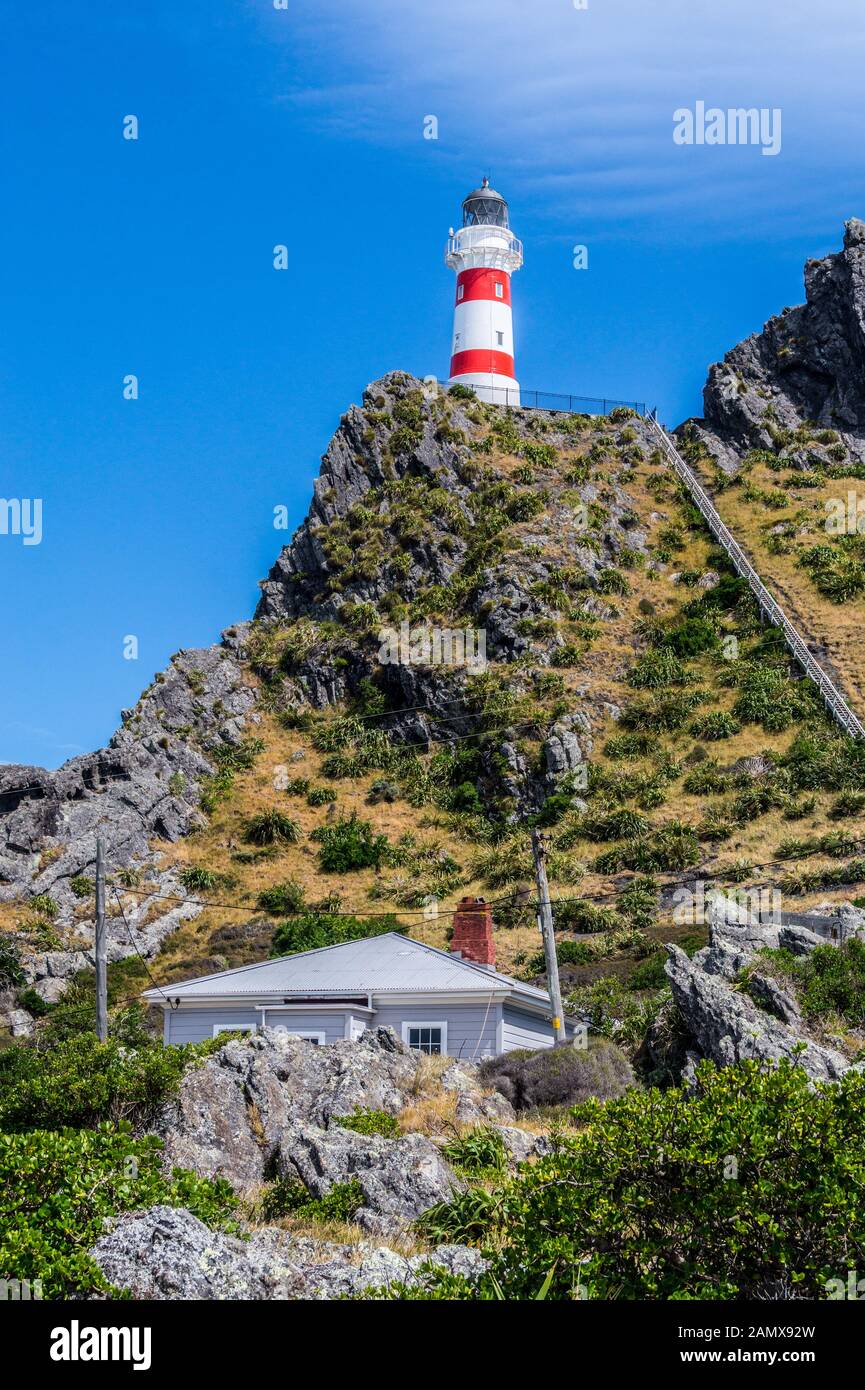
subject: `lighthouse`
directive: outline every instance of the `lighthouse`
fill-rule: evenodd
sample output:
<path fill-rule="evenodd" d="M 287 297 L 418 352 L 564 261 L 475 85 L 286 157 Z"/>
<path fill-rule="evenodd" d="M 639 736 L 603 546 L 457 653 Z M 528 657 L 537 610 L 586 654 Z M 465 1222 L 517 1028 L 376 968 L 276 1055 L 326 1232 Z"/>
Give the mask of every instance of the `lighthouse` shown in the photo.
<path fill-rule="evenodd" d="M 446 264 L 457 273 L 450 381 L 472 387 L 479 398 L 490 403 L 520 405 L 519 386 L 515 376 L 511 292 L 511 275 L 523 265 L 522 243 L 510 232 L 508 202 L 483 179 L 483 184 L 464 199 L 462 228 L 450 234 L 445 253 Z"/>

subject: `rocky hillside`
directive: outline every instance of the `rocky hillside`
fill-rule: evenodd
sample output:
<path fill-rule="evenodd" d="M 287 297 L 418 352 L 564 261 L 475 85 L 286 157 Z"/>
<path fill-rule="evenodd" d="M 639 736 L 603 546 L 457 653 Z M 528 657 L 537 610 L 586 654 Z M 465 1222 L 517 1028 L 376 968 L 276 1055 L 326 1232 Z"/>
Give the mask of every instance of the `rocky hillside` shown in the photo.
<path fill-rule="evenodd" d="M 597 418 L 487 406 L 459 391 L 435 393 L 398 371 L 373 384 L 342 419 L 322 462 L 309 515 L 269 572 L 254 620 L 227 629 L 220 646 L 179 654 L 124 719 L 109 747 L 53 772 L 6 766 L 0 774 L 0 1024 L 9 1036 L 86 1025 L 92 1005 L 93 873 L 96 833 L 105 835 L 110 873 L 111 996 L 118 1018 L 144 987 L 394 924 L 435 945 L 446 944 L 449 910 L 466 891 L 494 898 L 500 966 L 539 977 L 529 825 L 537 822 L 550 837 L 549 867 L 565 988 L 596 1025 L 638 1045 L 664 984 L 665 942 L 693 951 L 707 940 L 704 915 L 680 910 L 702 881 L 743 889 L 775 886 L 796 910 L 848 900 L 865 880 L 865 757 L 838 735 L 707 533 L 643 421 L 625 409 Z M 764 336 L 738 348 L 709 380 L 706 420 L 687 429 L 685 447 L 706 462 L 713 446 L 725 481 L 745 439 L 774 383 Z M 835 342 L 832 400 L 853 409 L 841 342 L 852 352 L 858 233 L 853 229 L 844 256 L 822 273 L 819 306 L 798 311 L 803 358 L 818 351 L 810 338 Z M 785 378 L 789 411 L 803 409 L 811 364 Z M 744 378 L 721 412 L 721 379 Z M 774 457 L 797 469 L 780 435 Z M 483 657 L 461 660 L 454 635 Z"/>
<path fill-rule="evenodd" d="M 865 667 L 859 635 L 865 608 L 865 502 L 865 293 L 865 223 L 854 219 L 846 224 L 843 251 L 805 264 L 805 304 L 784 311 L 712 366 L 704 392 L 704 418 L 688 422 L 680 431 L 688 454 L 716 496 L 716 505 L 767 583 L 856 708 L 865 708 Z"/>

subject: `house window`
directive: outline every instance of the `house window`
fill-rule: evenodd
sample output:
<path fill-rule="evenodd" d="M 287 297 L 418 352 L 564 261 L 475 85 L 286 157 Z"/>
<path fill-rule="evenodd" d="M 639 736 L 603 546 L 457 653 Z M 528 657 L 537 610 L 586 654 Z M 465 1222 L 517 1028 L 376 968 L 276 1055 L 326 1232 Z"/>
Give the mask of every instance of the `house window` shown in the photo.
<path fill-rule="evenodd" d="M 495 294 L 496 298 L 501 299 L 503 298 L 503 286 L 501 282 L 496 282 L 495 287 Z"/>
<path fill-rule="evenodd" d="M 421 1021 L 404 1023 L 402 1029 L 403 1040 L 410 1049 L 430 1055 L 438 1055 L 446 1053 L 447 1039 L 447 1023 L 442 1021 Z"/>
<path fill-rule="evenodd" d="M 458 287 L 458 291 L 457 296 L 458 300 L 464 299 L 465 287 L 462 283 Z"/>
<path fill-rule="evenodd" d="M 497 331 L 497 342 L 499 346 L 502 346 L 504 342 L 504 338 L 503 331 Z"/>
<path fill-rule="evenodd" d="M 255 1025 L 243 1025 L 231 1023 L 226 1023 L 222 1024 L 214 1024 L 212 1034 L 214 1038 L 220 1034 L 226 1032 L 230 1032 L 251 1033 L 257 1030 Z"/>

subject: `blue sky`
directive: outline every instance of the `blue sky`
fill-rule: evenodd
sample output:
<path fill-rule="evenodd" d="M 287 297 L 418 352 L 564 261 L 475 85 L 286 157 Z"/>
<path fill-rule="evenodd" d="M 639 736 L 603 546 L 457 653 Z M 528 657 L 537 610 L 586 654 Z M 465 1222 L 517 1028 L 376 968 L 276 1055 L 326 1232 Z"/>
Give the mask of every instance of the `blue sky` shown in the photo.
<path fill-rule="evenodd" d="M 446 375 L 453 287 L 441 253 L 463 196 L 485 171 L 508 198 L 527 261 L 514 283 L 517 372 L 524 386 L 648 400 L 670 424 L 698 411 L 707 365 L 785 305 L 801 301 L 803 260 L 838 249 L 845 217 L 865 214 L 861 147 L 865 18 L 844 0 L 746 0 L 709 7 L 669 0 L 502 0 L 293 0 L 151 0 L 142 6 L 47 1 L 3 10 L 0 142 L 5 198 L 0 234 L 3 332 L 0 347 L 1 497 L 43 499 L 42 544 L 0 534 L 0 587 L 4 600 L 0 760 L 54 766 L 103 742 L 173 650 L 210 643 L 229 622 L 248 616 L 284 535 L 271 525 L 276 505 L 302 520 L 320 457 L 341 414 L 370 380 L 392 368 Z M 782 150 L 775 158 L 754 147 L 674 145 L 673 111 L 696 104 L 781 108 Z M 289 247 L 288 270 L 272 269 L 274 244 Z M 573 269 L 574 245 L 589 246 L 589 270 Z M 123 117 L 139 117 L 139 140 L 122 139 Z M 139 400 L 123 400 L 123 378 L 138 375 Z M 123 638 L 138 637 L 139 660 L 124 660 Z M 438 140 L 422 138 L 426 115 L 438 117 Z"/>

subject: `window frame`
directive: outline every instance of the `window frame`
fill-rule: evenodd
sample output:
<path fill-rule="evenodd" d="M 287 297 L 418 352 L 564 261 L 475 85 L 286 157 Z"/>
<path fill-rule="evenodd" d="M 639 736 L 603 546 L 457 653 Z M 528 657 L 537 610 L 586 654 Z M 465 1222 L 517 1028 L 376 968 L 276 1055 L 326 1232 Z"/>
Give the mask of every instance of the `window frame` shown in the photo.
<path fill-rule="evenodd" d="M 496 299 L 503 300 L 504 298 L 504 286 L 502 282 L 495 282 L 495 295 Z"/>
<path fill-rule="evenodd" d="M 447 1020 L 407 1020 L 402 1023 L 402 1040 L 409 1049 L 425 1055 L 447 1055 Z M 440 1029 L 440 1048 L 439 1053 L 427 1053 L 422 1047 L 412 1048 L 409 1037 L 409 1032 L 413 1029 Z"/>
<path fill-rule="evenodd" d="M 257 1023 L 247 1024 L 236 1024 L 214 1023 L 212 1026 L 212 1037 L 215 1038 L 220 1034 L 224 1032 L 235 1032 L 254 1033 L 258 1027 Z"/>

